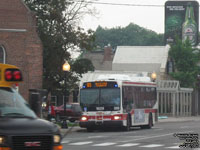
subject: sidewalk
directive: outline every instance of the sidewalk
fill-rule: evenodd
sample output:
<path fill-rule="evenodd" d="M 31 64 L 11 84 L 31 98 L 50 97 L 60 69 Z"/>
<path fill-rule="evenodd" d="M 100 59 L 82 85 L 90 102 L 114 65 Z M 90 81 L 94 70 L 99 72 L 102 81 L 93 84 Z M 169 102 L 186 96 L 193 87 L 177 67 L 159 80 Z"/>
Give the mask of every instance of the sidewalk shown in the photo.
<path fill-rule="evenodd" d="M 158 122 L 178 122 L 193 121 L 200 121 L 200 116 L 193 116 L 179 117 L 169 117 L 165 116 L 167 117 L 163 117 L 163 119 L 158 119 Z"/>

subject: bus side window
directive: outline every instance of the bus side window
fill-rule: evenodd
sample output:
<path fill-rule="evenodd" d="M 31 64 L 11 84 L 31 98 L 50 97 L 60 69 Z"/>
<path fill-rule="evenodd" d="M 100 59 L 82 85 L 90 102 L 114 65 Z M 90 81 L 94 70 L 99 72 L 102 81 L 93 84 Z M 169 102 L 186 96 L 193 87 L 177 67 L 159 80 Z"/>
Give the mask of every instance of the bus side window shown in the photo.
<path fill-rule="evenodd" d="M 134 105 L 133 100 L 133 88 L 131 87 L 123 87 L 123 106 L 124 112 L 129 112 L 133 109 Z"/>

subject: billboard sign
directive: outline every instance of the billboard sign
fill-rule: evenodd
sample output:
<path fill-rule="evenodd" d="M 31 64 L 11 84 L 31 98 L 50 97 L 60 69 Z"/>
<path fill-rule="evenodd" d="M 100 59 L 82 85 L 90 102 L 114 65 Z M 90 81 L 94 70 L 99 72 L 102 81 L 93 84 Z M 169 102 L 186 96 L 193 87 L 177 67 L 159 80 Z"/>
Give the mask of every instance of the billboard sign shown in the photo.
<path fill-rule="evenodd" d="M 196 1 L 171 1 L 172 0 L 165 2 L 165 44 L 173 43 L 175 39 L 176 35 L 177 36 L 184 41 L 187 39 L 190 41 L 193 46 L 197 45 L 198 43 L 199 20 L 199 3 Z"/>

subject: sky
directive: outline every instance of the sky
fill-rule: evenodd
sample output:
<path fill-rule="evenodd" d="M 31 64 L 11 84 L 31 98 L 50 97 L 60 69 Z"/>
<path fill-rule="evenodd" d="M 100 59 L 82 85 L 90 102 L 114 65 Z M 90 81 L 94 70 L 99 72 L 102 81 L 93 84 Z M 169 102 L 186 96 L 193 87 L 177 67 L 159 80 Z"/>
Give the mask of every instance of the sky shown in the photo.
<path fill-rule="evenodd" d="M 89 15 L 85 15 L 81 23 L 81 26 L 85 29 L 91 29 L 96 30 L 96 29 L 99 25 L 103 27 L 109 28 L 120 27 L 118 26 L 124 27 L 131 23 L 133 23 L 145 28 L 152 30 L 158 33 L 164 33 L 164 14 L 165 16 L 164 8 L 165 2 L 168 0 L 89 0 L 92 2 L 100 3 L 125 4 L 129 4 L 129 6 L 117 5 L 96 4 L 92 4 L 92 7 L 95 7 L 98 13 L 97 15 L 93 16 Z M 151 5 L 149 6 L 132 6 L 134 5 Z M 199 2 L 200 4 L 200 0 L 196 0 Z"/>

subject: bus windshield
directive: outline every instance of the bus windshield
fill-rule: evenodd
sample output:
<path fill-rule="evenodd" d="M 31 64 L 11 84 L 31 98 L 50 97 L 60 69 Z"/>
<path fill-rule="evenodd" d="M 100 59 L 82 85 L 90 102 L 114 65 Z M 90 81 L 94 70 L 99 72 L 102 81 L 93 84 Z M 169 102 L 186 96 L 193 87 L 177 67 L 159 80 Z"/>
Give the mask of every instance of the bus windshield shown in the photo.
<path fill-rule="evenodd" d="M 90 111 L 94 111 L 99 108 L 96 107 L 102 107 L 104 111 L 109 110 L 107 111 L 117 110 L 115 109 L 119 110 L 120 106 L 120 89 L 118 88 L 96 88 L 94 89 L 81 89 L 80 92 L 80 103 L 83 108 L 83 111 L 85 108 L 83 107 L 87 107 L 87 110 Z"/>
<path fill-rule="evenodd" d="M 13 89 L 9 88 L 0 88 L 0 117 L 27 117 L 36 118 L 36 116 L 32 110 L 30 109 L 28 104 L 18 93 L 18 92 Z"/>

